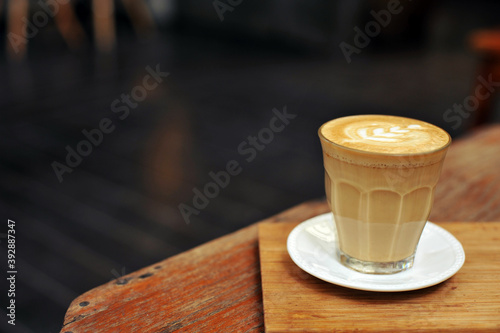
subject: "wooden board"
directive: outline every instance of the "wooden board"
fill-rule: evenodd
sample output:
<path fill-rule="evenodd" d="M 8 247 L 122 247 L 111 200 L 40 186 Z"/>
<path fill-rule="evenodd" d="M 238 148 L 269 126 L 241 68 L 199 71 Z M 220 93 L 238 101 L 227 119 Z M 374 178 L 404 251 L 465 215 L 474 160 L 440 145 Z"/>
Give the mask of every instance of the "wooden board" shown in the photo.
<path fill-rule="evenodd" d="M 318 279 L 301 270 L 290 258 L 286 249 L 286 240 L 290 232 L 298 223 L 260 223 L 259 228 L 259 243 L 265 327 L 267 332 L 342 332 L 358 330 L 363 331 L 404 332 L 444 332 L 500 332 L 500 222 L 446 222 L 438 224 L 453 234 L 463 245 L 466 255 L 465 264 L 459 272 L 445 282 L 432 287 L 409 292 L 389 293 L 360 291 L 337 286 Z"/>

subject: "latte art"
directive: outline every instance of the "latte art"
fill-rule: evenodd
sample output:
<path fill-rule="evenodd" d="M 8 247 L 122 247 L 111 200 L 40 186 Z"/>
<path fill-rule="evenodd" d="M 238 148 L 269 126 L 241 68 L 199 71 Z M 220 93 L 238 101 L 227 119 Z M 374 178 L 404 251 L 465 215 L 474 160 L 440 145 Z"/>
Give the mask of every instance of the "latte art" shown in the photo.
<path fill-rule="evenodd" d="M 345 146 L 349 148 L 379 153 L 399 154 L 404 153 L 424 153 L 438 149 L 448 144 L 450 140 L 449 135 L 441 129 L 431 124 L 414 119 L 392 116 L 368 115 L 361 115 L 336 119 L 327 123 L 322 127 L 321 131 L 325 138 L 337 144 Z"/>
<path fill-rule="evenodd" d="M 358 126 L 346 126 L 344 129 L 344 133 L 346 137 L 345 141 L 355 141 L 366 140 L 368 144 L 370 142 L 368 141 L 398 143 L 410 143 L 413 141 L 421 142 L 426 141 L 430 141 L 429 133 L 424 130 L 421 125 L 415 124 L 408 125 L 407 127 L 395 126 L 391 126 L 394 124 L 388 124 L 385 126 L 381 127 L 381 124 L 371 124 L 370 126 L 362 128 L 358 128 Z"/>

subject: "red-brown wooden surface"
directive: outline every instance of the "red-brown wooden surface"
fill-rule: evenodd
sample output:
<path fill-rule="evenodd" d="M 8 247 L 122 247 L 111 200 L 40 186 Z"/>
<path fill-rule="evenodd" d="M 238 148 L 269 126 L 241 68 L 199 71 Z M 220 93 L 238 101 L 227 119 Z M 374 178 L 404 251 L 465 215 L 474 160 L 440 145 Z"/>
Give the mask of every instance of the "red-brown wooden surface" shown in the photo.
<path fill-rule="evenodd" d="M 108 283 L 87 292 L 75 299 L 68 309 L 61 332 L 167 332 L 174 331 L 205 332 L 243 332 L 264 331 L 260 269 L 258 251 L 257 224 L 248 227 Z M 430 221 L 500 221 L 500 126 L 494 126 L 475 132 L 451 145 L 436 192 L 435 203 Z M 270 222 L 282 221 L 298 222 L 328 211 L 325 201 L 304 203 L 266 220 Z"/>

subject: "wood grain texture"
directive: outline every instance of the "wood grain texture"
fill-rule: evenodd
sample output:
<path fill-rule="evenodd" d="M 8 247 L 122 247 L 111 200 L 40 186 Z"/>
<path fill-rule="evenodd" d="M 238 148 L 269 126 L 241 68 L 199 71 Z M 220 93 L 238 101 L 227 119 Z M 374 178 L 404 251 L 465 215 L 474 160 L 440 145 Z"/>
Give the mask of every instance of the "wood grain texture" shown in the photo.
<path fill-rule="evenodd" d="M 289 234 L 298 223 L 262 223 L 259 227 L 259 241 L 265 324 L 266 332 L 344 332 L 356 330 L 368 332 L 399 332 L 403 331 L 416 332 L 442 332 L 446 331 L 461 332 L 500 332 L 500 222 L 445 222 L 439 224 L 458 238 L 464 248 L 466 255 L 466 262 L 459 272 L 444 282 L 435 286 L 410 292 L 389 293 L 360 291 L 337 286 L 323 281 L 301 270 L 290 258 L 286 249 L 286 241 Z"/>
<path fill-rule="evenodd" d="M 262 305 L 259 262 L 258 258 L 257 225 L 256 224 L 220 238 L 151 266 L 145 268 L 96 288 L 80 296 L 72 302 L 67 312 L 61 332 L 153 332 L 242 332 L 263 331 Z M 267 220 L 268 222 L 283 221 L 300 221 L 325 212 L 327 208 L 323 202 L 311 202 L 293 208 Z"/>
<path fill-rule="evenodd" d="M 434 221 L 491 221 L 500 220 L 500 125 L 495 125 L 473 132 L 468 136 L 453 143 L 450 147 L 446 157 L 440 179 L 436 188 L 434 205 L 429 220 Z"/>
<path fill-rule="evenodd" d="M 61 332 L 168 332 L 172 331 L 209 332 L 247 332 L 264 330 L 257 234 L 257 226 L 253 225 L 163 261 L 91 290 L 75 299 L 68 309 Z M 436 192 L 435 202 L 430 221 L 500 221 L 500 126 L 491 126 L 453 143 L 450 148 Z M 328 207 L 324 201 L 303 203 L 263 222 L 291 222 L 298 223 L 306 219 L 328 211 Z M 356 306 L 356 300 L 367 298 L 368 304 L 390 304 L 397 309 L 405 299 L 390 300 L 385 297 L 373 299 L 360 292 L 348 306 Z M 408 296 L 414 309 L 430 313 L 433 306 L 420 301 L 423 296 Z M 468 232 L 481 246 L 483 224 L 478 224 L 477 229 L 471 228 Z M 444 298 L 450 282 L 426 290 L 427 294 L 437 289 Z M 443 298 L 443 313 L 453 313 L 456 309 Z M 411 314 L 422 327 L 426 327 L 426 317 L 417 318 Z M 498 308 L 491 307 L 490 317 L 499 316 Z M 499 275 L 488 276 L 490 282 L 500 281 Z M 455 225 L 450 224 L 452 232 L 460 239 L 461 235 L 454 232 Z M 479 291 L 483 283 L 471 283 Z M 476 245 L 469 244 L 468 257 Z M 464 292 L 457 283 L 457 290 Z M 360 316 L 352 318 L 353 323 Z M 467 279 L 478 278 L 471 275 Z M 489 292 L 483 288 L 484 295 Z"/>

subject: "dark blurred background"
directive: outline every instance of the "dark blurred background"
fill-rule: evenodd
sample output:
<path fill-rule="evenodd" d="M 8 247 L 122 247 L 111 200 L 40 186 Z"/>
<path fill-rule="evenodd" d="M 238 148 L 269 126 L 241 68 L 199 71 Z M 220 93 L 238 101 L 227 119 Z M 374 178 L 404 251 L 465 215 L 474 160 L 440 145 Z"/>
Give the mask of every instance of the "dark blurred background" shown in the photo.
<path fill-rule="evenodd" d="M 399 1 L 385 27 L 373 25 L 368 40 L 359 36 L 374 20 L 373 13 L 388 13 L 391 1 L 361 0 L 315 1 L 255 0 L 116 0 L 46 0 L 5 0 L 1 2 L 0 39 L 0 168 L 2 276 L 6 275 L 7 219 L 16 221 L 16 327 L 6 324 L 6 299 L 0 308 L 0 332 L 59 332 L 65 312 L 73 298 L 94 287 L 248 225 L 304 201 L 323 197 L 322 156 L 316 132 L 321 123 L 336 117 L 354 114 L 377 113 L 415 117 L 441 126 L 456 139 L 471 130 L 476 115 L 446 118 L 446 112 L 473 94 L 482 56 L 471 42 L 471 34 L 478 29 L 494 29 L 499 22 L 499 1 Z M 243 168 L 206 206 L 184 219 L 178 205 L 192 206 L 196 191 L 212 181 L 210 172 L 219 173 L 233 159 Z M 258 148 L 252 160 L 237 147 L 250 147 L 249 138 L 268 128 L 273 117 L 284 110 L 295 118 Z M 492 98 L 487 123 L 500 119 L 498 109 Z M 72 157 L 71 167 L 66 160 L 69 150 L 88 156 Z M 94 145 L 81 143 L 88 139 L 84 133 L 94 133 Z M 6 297 L 8 287 L 2 277 L 2 297 Z M 101 125 L 111 133 L 95 134 Z M 351 45 L 349 59 L 345 55 L 345 45 Z"/>

